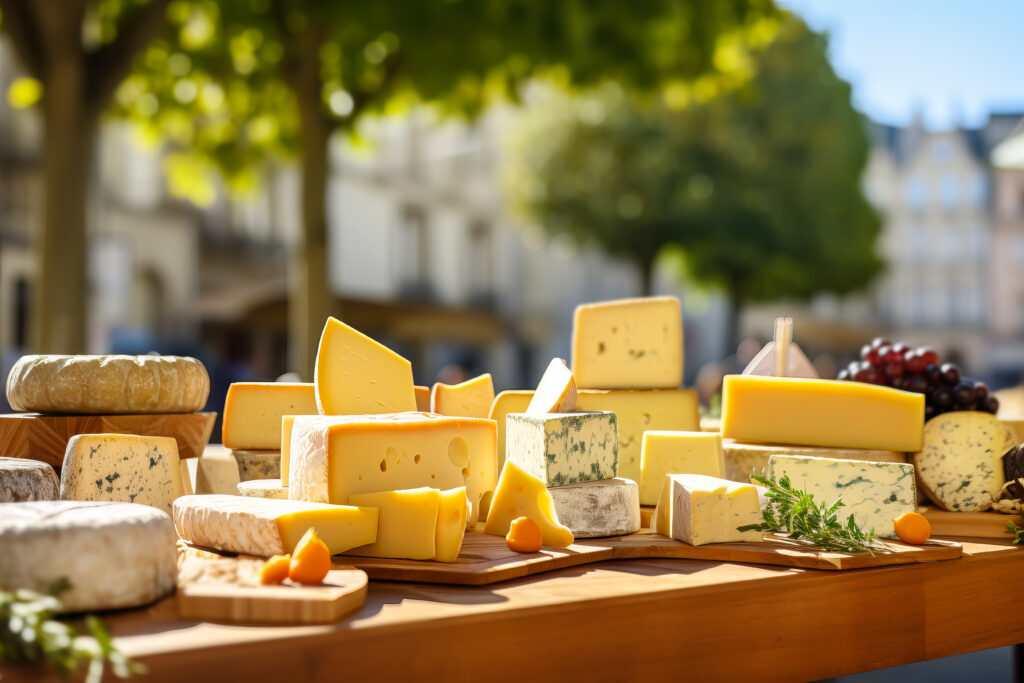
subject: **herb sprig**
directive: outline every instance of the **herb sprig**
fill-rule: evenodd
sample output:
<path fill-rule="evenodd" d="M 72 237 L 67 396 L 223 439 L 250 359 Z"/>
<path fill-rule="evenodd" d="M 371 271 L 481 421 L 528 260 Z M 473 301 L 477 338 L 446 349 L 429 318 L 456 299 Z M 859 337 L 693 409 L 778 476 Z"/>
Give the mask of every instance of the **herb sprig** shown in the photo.
<path fill-rule="evenodd" d="M 1007 530 L 1014 535 L 1014 539 L 1010 542 L 1013 544 L 1018 545 L 1024 540 L 1024 527 L 1019 527 L 1011 521 L 1007 521 Z"/>
<path fill-rule="evenodd" d="M 755 473 L 750 480 L 767 488 L 768 503 L 762 511 L 763 523 L 738 527 L 739 531 L 756 530 L 788 534 L 789 539 L 829 551 L 851 553 L 866 552 L 871 554 L 892 552 L 890 548 L 874 536 L 874 528 L 866 532 L 861 529 L 851 514 L 844 524 L 837 513 L 844 505 L 841 499 L 830 504 L 816 502 L 811 494 L 795 488 L 786 475 L 777 481 Z"/>

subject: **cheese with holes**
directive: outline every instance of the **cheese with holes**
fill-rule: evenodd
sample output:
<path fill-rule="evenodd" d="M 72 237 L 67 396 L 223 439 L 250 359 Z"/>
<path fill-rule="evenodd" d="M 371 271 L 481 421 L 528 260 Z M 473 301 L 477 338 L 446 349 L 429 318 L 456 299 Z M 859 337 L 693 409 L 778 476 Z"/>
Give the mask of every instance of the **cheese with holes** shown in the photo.
<path fill-rule="evenodd" d="M 357 505 L 378 508 L 380 516 L 377 541 L 371 544 L 350 550 L 347 554 L 354 555 L 402 559 L 452 561 L 457 557 L 465 531 L 468 505 L 464 486 L 443 492 L 429 487 L 415 489 L 358 494 L 350 498 Z"/>
<path fill-rule="evenodd" d="M 924 394 L 857 382 L 799 378 L 729 375 L 724 378 L 722 405 L 722 436 L 740 441 L 909 452 L 920 450 L 924 423 Z"/>
<path fill-rule="evenodd" d="M 773 455 L 794 455 L 831 458 L 845 460 L 902 463 L 908 462 L 906 454 L 893 451 L 799 446 L 743 443 L 728 439 L 723 441 L 724 478 L 744 483 L 750 483 L 750 474 L 767 475 L 769 459 Z"/>
<path fill-rule="evenodd" d="M 561 413 L 572 412 L 576 410 L 577 389 L 575 380 L 565 361 L 559 358 L 555 358 L 549 364 L 525 412 L 532 415 L 540 415 L 550 413 Z"/>
<path fill-rule="evenodd" d="M 291 441 L 294 422 L 296 416 L 292 415 L 287 415 L 281 417 L 282 426 L 279 467 L 282 485 L 287 486 L 289 474 Z"/>
<path fill-rule="evenodd" d="M 616 476 L 618 444 L 615 414 L 610 412 L 578 412 L 572 413 L 538 415 L 512 414 L 507 417 L 507 458 L 551 487 L 610 478 Z"/>
<path fill-rule="evenodd" d="M 211 450 L 196 458 L 185 458 L 180 461 L 182 477 L 185 495 L 235 494 L 240 481 L 238 464 L 230 453 Z"/>
<path fill-rule="evenodd" d="M 769 462 L 769 477 L 778 480 L 787 475 L 792 486 L 812 495 L 816 502 L 831 504 L 840 499 L 844 505 L 838 512 L 839 519 L 845 522 L 851 514 L 864 532 L 874 529 L 876 536 L 895 537 L 894 520 L 905 513 L 915 511 L 917 507 L 913 465 L 906 464 L 855 461 L 801 456 L 773 455 Z"/>
<path fill-rule="evenodd" d="M 173 506 L 174 524 L 181 538 L 193 544 L 236 553 L 263 556 L 291 553 L 297 543 L 310 527 L 314 527 L 331 552 L 335 554 L 376 541 L 379 512 L 374 508 L 332 505 L 290 500 L 276 500 L 254 497 L 222 495 L 180 497 Z"/>
<path fill-rule="evenodd" d="M 0 503 L 52 500 L 59 499 L 59 481 L 53 468 L 49 464 L 31 459 L 0 457 Z"/>
<path fill-rule="evenodd" d="M 232 383 L 229 388 L 225 404 L 222 433 L 222 441 L 225 447 L 235 450 L 276 450 L 280 448 L 282 416 L 297 414 L 317 414 L 317 409 L 313 384 L 252 382 L 248 383 Z"/>
<path fill-rule="evenodd" d="M 436 383 L 432 386 L 430 401 L 430 412 L 443 415 L 454 416 L 486 418 L 495 397 L 491 375 L 486 373 L 458 384 L 452 385 L 441 383 Z"/>
<path fill-rule="evenodd" d="M 232 456 L 237 464 L 240 482 L 255 479 L 281 478 L 281 453 L 277 450 L 232 450 Z"/>
<path fill-rule="evenodd" d="M 321 337 L 314 369 L 317 407 L 322 415 L 379 414 L 417 410 L 411 364 L 408 360 L 366 335 L 332 317 L 328 319 Z M 307 411 L 288 411 L 294 413 Z"/>
<path fill-rule="evenodd" d="M 652 525 L 658 533 L 692 545 L 733 542 L 761 541 L 763 537 L 761 531 L 739 531 L 738 527 L 761 523 L 761 514 L 757 488 L 750 484 L 744 484 L 698 474 L 668 474 L 665 478 L 659 500 L 652 519 Z"/>
<path fill-rule="evenodd" d="M 682 383 L 684 362 L 683 347 L 683 327 L 680 301 L 674 297 L 650 297 L 637 299 L 627 299 L 580 305 L 575 310 L 572 341 L 572 371 L 579 389 L 658 388 L 676 388 Z"/>
<path fill-rule="evenodd" d="M 943 509 L 960 512 L 987 510 L 1000 495 L 1005 481 L 1003 457 L 1014 444 L 1012 433 L 994 415 L 974 411 L 945 413 L 930 420 L 925 427 L 923 449 L 912 456 L 918 483 L 930 499 Z"/>
<path fill-rule="evenodd" d="M 237 494 L 243 496 L 274 499 L 288 499 L 288 488 L 283 486 L 280 479 L 255 479 L 237 483 Z"/>
<path fill-rule="evenodd" d="M 716 433 L 677 431 L 648 431 L 643 434 L 642 447 L 640 498 L 642 505 L 656 505 L 667 474 L 698 474 L 721 478 L 724 470 L 721 437 Z"/>
<path fill-rule="evenodd" d="M 75 612 L 134 607 L 150 603 L 174 591 L 176 573 L 176 534 L 167 513 L 150 506 L 116 502 L 38 501 L 3 504 L 0 519 L 0 585 L 7 589 L 25 589 L 45 593 L 56 580 L 67 579 L 72 587 L 60 596 L 62 612 Z"/>
<path fill-rule="evenodd" d="M 575 538 L 588 538 L 624 535 L 638 532 L 641 527 L 639 492 L 637 484 L 631 480 L 620 478 L 614 478 L 549 488 L 559 522 L 570 530 Z"/>
<path fill-rule="evenodd" d="M 502 536 L 507 536 L 513 520 L 519 517 L 528 517 L 536 523 L 542 534 L 543 544 L 555 547 L 566 547 L 572 544 L 574 539 L 572 532 L 559 521 L 550 491 L 539 478 L 527 472 L 511 461 L 506 461 L 499 479 L 498 485 L 491 503 L 485 526 L 485 533 Z"/>
<path fill-rule="evenodd" d="M 430 403 L 431 397 L 431 388 L 426 386 L 415 385 L 414 388 L 416 404 L 416 410 L 420 412 L 431 412 L 431 407 Z"/>
<path fill-rule="evenodd" d="M 84 434 L 72 437 L 68 442 L 61 471 L 61 498 L 65 500 L 130 502 L 153 506 L 169 513 L 174 500 L 184 494 L 184 490 L 176 441 L 170 437 L 151 437 L 117 434 Z"/>

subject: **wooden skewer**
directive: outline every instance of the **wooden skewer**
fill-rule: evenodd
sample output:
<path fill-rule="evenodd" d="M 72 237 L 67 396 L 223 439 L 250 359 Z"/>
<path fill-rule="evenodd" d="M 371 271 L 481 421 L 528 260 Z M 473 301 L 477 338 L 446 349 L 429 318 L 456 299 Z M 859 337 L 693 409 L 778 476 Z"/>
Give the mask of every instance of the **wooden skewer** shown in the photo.
<path fill-rule="evenodd" d="M 788 370 L 789 348 L 792 338 L 793 319 L 790 317 L 779 317 L 775 319 L 774 336 L 774 375 L 780 377 L 784 377 L 788 376 Z"/>

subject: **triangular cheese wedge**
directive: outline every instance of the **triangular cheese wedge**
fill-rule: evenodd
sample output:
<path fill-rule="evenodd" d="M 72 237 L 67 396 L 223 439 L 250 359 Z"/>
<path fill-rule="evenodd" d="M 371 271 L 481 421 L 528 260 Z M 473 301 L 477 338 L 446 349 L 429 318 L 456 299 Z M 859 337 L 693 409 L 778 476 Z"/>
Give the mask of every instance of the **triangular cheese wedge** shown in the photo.
<path fill-rule="evenodd" d="M 511 461 L 506 461 L 498 482 L 491 504 L 485 527 L 485 532 L 492 535 L 507 536 L 513 520 L 519 517 L 529 517 L 537 524 L 541 531 L 544 545 L 556 547 L 567 547 L 575 541 L 572 532 L 558 521 L 552 497 L 541 479 L 527 472 Z"/>

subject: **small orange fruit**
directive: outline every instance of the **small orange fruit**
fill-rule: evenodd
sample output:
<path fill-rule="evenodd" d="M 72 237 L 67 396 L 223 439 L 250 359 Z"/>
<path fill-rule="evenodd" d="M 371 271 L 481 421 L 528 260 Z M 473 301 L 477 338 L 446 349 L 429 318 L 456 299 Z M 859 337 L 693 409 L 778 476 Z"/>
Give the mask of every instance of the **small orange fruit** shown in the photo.
<path fill-rule="evenodd" d="M 281 584 L 288 577 L 291 555 L 274 555 L 265 562 L 260 571 L 260 584 Z"/>
<path fill-rule="evenodd" d="M 895 530 L 898 537 L 904 542 L 910 544 L 919 545 L 925 543 L 929 538 L 931 534 L 931 527 L 929 522 L 926 517 L 916 512 L 906 512 L 894 521 Z"/>
<path fill-rule="evenodd" d="M 331 554 L 325 543 L 317 537 L 315 529 L 310 527 L 296 545 L 291 557 L 288 574 L 288 578 L 294 582 L 305 584 L 320 584 L 331 568 Z"/>
<path fill-rule="evenodd" d="M 542 534 L 536 522 L 528 517 L 518 517 L 512 521 L 509 532 L 506 537 L 506 543 L 511 550 L 524 553 L 530 553 L 539 551 L 542 545 Z"/>

